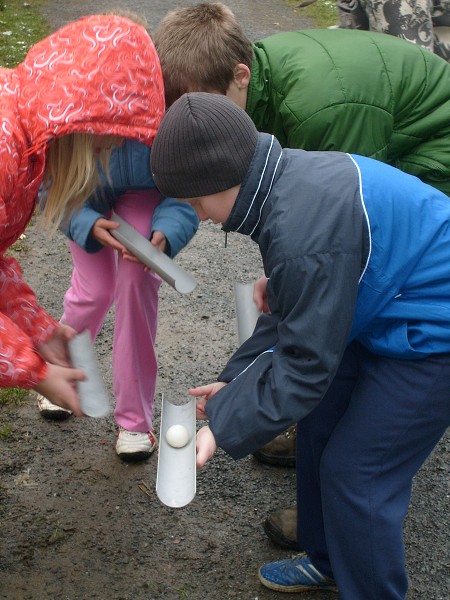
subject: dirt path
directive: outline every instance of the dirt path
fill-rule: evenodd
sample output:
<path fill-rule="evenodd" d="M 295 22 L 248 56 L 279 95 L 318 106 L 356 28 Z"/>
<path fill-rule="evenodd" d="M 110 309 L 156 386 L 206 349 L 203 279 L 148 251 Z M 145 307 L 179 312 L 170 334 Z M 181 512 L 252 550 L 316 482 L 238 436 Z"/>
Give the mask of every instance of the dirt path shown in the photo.
<path fill-rule="evenodd" d="M 259 523 L 267 512 L 290 504 L 295 498 L 294 470 L 267 468 L 249 457 L 236 463 L 221 451 L 198 476 L 196 498 L 185 509 L 171 510 L 160 504 L 155 493 L 156 455 L 145 464 L 131 465 L 120 462 L 114 453 L 115 427 L 113 419 L 72 419 L 63 423 L 52 423 L 40 418 L 31 397 L 28 405 L 3 409 L 1 416 L 12 425 L 11 435 L 0 442 L 0 598 L 9 600 L 221 600 L 236 598 L 244 600 L 280 600 L 280 595 L 260 587 L 256 575 L 259 564 L 287 555 L 268 542 Z M 228 247 L 224 249 L 224 236 L 216 226 L 203 224 L 195 239 L 180 255 L 178 261 L 198 279 L 198 288 L 189 296 L 181 296 L 166 285 L 162 285 L 158 347 L 160 371 L 156 424 L 158 430 L 161 392 L 172 398 L 183 399 L 189 386 L 213 380 L 237 345 L 232 280 L 249 281 L 260 274 L 260 260 L 254 243 L 236 234 L 228 237 Z M 410 600 L 448 600 L 448 520 L 449 498 L 448 473 L 449 437 L 443 440 L 415 481 L 412 506 L 405 525 L 407 559 L 411 582 Z M 49 311 L 58 319 L 71 272 L 70 255 L 61 235 L 50 241 L 33 227 L 29 229 L 20 258 L 27 278 Z M 280 2 L 228 2 L 246 22 L 247 29 L 259 37 L 282 28 L 299 28 L 297 14 Z M 89 1 L 62 5 L 59 1 L 48 2 L 47 14 L 55 26 L 84 13 L 103 10 L 111 3 Z M 109 387 L 113 319 L 111 314 L 95 345 Z M 131 10 L 143 9 L 151 23 L 159 20 L 168 8 L 179 3 L 127 1 L 126 5 Z M 301 595 L 304 600 L 325 600 L 336 595 L 318 593 Z"/>

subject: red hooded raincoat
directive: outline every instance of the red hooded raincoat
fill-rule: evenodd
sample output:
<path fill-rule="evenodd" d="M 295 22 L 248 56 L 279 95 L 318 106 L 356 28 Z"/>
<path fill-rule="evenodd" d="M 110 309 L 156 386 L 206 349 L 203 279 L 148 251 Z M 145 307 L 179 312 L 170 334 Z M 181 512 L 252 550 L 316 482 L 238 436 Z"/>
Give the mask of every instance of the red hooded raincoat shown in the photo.
<path fill-rule="evenodd" d="M 35 350 L 39 344 L 48 340 L 59 324 L 38 305 L 34 294 L 24 281 L 17 261 L 4 253 L 23 233 L 34 212 L 39 187 L 43 178 L 48 143 L 56 137 L 75 132 L 112 135 L 138 139 L 150 146 L 164 112 L 163 85 L 159 62 L 152 41 L 144 28 L 124 17 L 107 15 L 93 15 L 67 25 L 31 48 L 24 62 L 14 69 L 0 68 L 0 387 L 32 387 L 46 376 L 46 362 Z"/>

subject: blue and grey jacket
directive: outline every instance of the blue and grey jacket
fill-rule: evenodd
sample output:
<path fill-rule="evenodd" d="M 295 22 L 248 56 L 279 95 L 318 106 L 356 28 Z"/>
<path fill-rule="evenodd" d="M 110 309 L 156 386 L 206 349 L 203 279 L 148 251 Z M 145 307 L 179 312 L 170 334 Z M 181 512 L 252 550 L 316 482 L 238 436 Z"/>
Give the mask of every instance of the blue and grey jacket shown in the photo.
<path fill-rule="evenodd" d="M 275 137 L 261 133 L 253 160 L 224 229 L 250 235 L 259 246 L 268 282 L 268 297 L 271 313 L 260 316 L 254 333 L 231 358 L 218 380 L 229 383 L 206 403 L 206 409 L 217 444 L 237 459 L 256 450 L 313 410 L 322 399 L 336 373 L 346 347 L 353 340 L 358 340 L 373 353 L 393 358 L 418 359 L 437 353 L 450 352 L 450 202 L 447 196 L 412 176 L 369 158 L 341 153 L 282 149 Z"/>
<path fill-rule="evenodd" d="M 67 237 L 78 244 L 82 248 L 88 252 L 98 252 L 103 246 L 90 235 L 90 231 L 97 220 L 112 210 L 118 198 L 128 190 L 139 190 L 156 188 L 150 166 L 150 147 L 133 140 L 126 140 L 122 146 L 114 149 L 111 155 L 109 171 L 109 181 L 102 173 L 102 189 L 86 202 L 80 211 L 73 214 L 63 230 Z M 166 252 L 172 258 L 188 243 L 197 231 L 199 223 L 198 217 L 190 205 L 179 202 L 171 198 L 164 198 L 156 208 L 152 220 L 152 231 L 161 231 L 165 236 L 168 243 Z"/>

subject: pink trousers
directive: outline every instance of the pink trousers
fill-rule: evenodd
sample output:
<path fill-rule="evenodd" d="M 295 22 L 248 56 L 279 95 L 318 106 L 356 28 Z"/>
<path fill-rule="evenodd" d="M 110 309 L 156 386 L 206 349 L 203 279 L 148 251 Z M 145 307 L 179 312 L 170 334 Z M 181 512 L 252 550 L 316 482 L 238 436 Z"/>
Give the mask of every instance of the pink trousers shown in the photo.
<path fill-rule="evenodd" d="M 135 432 L 146 432 L 152 429 L 153 407 L 157 376 L 157 359 L 155 349 L 158 308 L 158 292 L 161 280 L 155 273 L 145 272 L 142 264 L 123 260 L 118 252 L 106 246 L 97 253 L 87 253 L 73 242 L 69 242 L 73 263 L 73 269 L 70 287 L 64 297 L 64 311 L 61 322 L 69 325 L 79 332 L 88 329 L 94 341 L 101 328 L 109 310 L 114 304 L 115 310 L 114 333 L 112 352 L 113 385 L 116 404 L 114 413 L 116 422 L 127 430 Z M 160 199 L 158 190 L 128 191 L 116 203 L 114 211 L 143 235 L 149 238 L 153 212 Z"/>

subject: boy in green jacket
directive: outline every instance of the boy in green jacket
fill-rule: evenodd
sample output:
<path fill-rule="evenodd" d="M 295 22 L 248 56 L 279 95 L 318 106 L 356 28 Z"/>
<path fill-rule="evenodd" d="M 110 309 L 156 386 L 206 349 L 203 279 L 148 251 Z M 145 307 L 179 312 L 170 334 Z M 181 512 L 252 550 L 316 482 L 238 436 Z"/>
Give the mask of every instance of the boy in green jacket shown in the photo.
<path fill-rule="evenodd" d="M 308 150 L 336 150 L 361 154 L 390 164 L 420 178 L 450 196 L 450 65 L 438 57 L 417 46 L 395 37 L 366 31 L 317 29 L 280 33 L 254 43 L 247 38 L 230 9 L 221 3 L 202 4 L 170 11 L 162 20 L 153 36 L 162 67 L 167 107 L 186 91 L 204 91 L 225 94 L 249 114 L 259 131 L 275 135 L 283 146 Z"/>
<path fill-rule="evenodd" d="M 363 155 L 388 163 L 419 178 L 450 196 L 450 64 L 417 45 L 388 35 L 363 31 L 317 29 L 280 33 L 254 43 L 247 37 L 230 9 L 222 3 L 201 4 L 171 11 L 162 19 L 153 36 L 163 71 L 167 107 L 186 91 L 206 91 L 227 95 L 250 115 L 258 130 L 275 135 L 283 146 L 308 150 L 335 150 Z M 293 507 L 270 515 L 263 526 L 274 541 L 296 549 L 296 511 Z M 296 435 L 290 430 L 254 454 L 261 461 L 289 465 Z M 264 308 L 266 280 L 263 276 L 255 284 L 254 298 L 260 310 Z"/>

